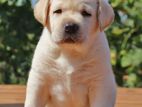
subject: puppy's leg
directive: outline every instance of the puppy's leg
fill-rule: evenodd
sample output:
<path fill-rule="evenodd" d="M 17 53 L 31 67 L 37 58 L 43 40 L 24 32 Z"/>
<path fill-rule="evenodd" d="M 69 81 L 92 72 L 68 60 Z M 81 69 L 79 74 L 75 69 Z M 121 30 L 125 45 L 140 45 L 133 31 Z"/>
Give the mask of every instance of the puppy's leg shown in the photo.
<path fill-rule="evenodd" d="M 25 106 L 23 107 L 45 107 L 47 99 L 47 94 L 48 94 L 46 82 L 45 84 L 44 80 L 45 82 L 44 77 L 44 76 L 39 73 L 32 70 L 31 69 L 31 73 L 30 71 L 27 87 Z"/>
<path fill-rule="evenodd" d="M 101 81 L 97 81 L 97 85 L 95 82 L 95 86 L 90 87 L 89 94 L 89 99 L 90 107 L 114 107 L 115 103 L 116 95 L 116 85 L 113 79 L 110 77 L 111 78 Z"/>

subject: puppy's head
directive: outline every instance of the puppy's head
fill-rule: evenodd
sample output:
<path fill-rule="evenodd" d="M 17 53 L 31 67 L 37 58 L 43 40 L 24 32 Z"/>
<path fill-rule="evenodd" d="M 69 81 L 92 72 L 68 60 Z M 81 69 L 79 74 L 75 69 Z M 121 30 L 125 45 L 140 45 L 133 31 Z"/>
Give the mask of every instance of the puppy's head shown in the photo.
<path fill-rule="evenodd" d="M 107 0 L 39 0 L 34 9 L 34 14 L 37 20 L 41 23 L 46 27 L 48 28 L 51 33 L 51 38 L 54 42 L 59 43 L 81 43 L 88 39 L 94 33 L 99 30 L 99 31 L 103 31 L 106 27 L 110 25 L 114 18 L 114 15 L 112 7 L 108 4 Z"/>

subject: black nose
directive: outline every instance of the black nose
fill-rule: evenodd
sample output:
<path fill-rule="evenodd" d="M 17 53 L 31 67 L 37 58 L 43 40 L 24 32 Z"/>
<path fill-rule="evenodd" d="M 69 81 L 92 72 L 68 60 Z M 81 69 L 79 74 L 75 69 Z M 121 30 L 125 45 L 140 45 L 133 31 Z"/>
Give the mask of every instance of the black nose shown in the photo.
<path fill-rule="evenodd" d="M 68 24 L 66 24 L 65 27 L 65 33 L 72 34 L 74 34 L 78 32 L 79 28 L 80 27 L 76 24 L 72 23 Z"/>

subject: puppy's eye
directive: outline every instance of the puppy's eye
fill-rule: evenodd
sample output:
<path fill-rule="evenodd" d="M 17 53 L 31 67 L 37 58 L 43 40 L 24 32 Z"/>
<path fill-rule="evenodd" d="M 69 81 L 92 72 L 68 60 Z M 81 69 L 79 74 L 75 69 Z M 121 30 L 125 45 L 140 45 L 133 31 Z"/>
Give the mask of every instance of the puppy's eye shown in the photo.
<path fill-rule="evenodd" d="M 62 10 L 60 9 L 56 10 L 52 13 L 62 14 L 60 13 L 62 13 Z"/>
<path fill-rule="evenodd" d="M 81 12 L 82 16 L 87 17 L 91 17 L 92 15 L 86 11 L 84 10 Z"/>

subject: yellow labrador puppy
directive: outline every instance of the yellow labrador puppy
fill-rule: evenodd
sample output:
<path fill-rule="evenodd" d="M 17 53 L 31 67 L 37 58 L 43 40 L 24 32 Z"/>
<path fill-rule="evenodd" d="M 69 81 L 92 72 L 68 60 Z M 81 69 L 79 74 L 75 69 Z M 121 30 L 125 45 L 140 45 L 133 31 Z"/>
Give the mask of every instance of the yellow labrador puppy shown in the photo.
<path fill-rule="evenodd" d="M 115 100 L 116 94 L 116 86 L 112 69 L 110 62 L 110 54 L 107 39 L 106 41 L 106 36 L 103 30 L 110 25 L 114 18 L 114 14 L 111 6 L 109 5 L 107 0 L 39 0 L 34 9 L 34 13 L 37 20 L 44 25 L 44 29 L 35 51 L 32 64 L 31 70 L 29 76 L 27 87 L 27 92 L 25 104 L 25 107 L 114 107 Z"/>

